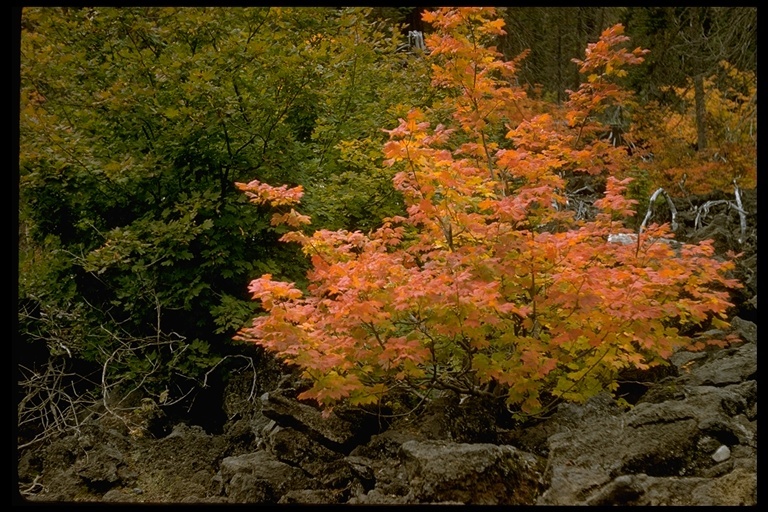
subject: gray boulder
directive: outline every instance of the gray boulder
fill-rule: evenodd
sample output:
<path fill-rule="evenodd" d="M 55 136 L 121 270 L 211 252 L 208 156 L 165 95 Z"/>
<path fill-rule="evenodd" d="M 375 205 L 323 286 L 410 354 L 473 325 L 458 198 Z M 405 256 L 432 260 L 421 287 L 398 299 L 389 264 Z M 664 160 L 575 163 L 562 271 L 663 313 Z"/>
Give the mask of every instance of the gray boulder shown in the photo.
<path fill-rule="evenodd" d="M 439 503 L 443 502 L 490 505 L 531 505 L 542 489 L 544 464 L 538 457 L 506 445 L 456 443 L 441 441 L 408 441 L 402 445 L 400 454 L 411 489 L 409 498 L 418 503 Z"/>
<path fill-rule="evenodd" d="M 538 505 L 735 505 L 756 503 L 756 412 L 757 396 L 755 343 L 748 343 L 689 360 L 684 363 L 686 370 L 679 377 L 660 383 L 631 410 L 619 415 L 606 403 L 604 415 L 592 414 L 589 421 L 553 434 L 548 439 L 549 456 L 546 474 L 548 488 L 537 500 Z M 595 408 L 594 402 L 584 408 Z"/>
<path fill-rule="evenodd" d="M 221 463 L 221 468 L 215 479 L 219 482 L 220 493 L 226 496 L 230 502 L 245 503 L 276 503 L 289 491 L 307 488 L 309 483 L 302 470 L 274 459 L 271 455 L 264 451 L 259 451 L 252 453 L 225 458 Z"/>

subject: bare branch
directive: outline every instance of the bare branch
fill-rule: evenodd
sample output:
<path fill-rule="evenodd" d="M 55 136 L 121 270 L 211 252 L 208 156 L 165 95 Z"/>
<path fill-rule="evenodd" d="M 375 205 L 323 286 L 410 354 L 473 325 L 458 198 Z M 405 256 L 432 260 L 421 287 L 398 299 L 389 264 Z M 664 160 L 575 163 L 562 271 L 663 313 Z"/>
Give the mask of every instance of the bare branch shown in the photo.
<path fill-rule="evenodd" d="M 738 238 L 738 242 L 741 246 L 745 240 L 746 232 L 746 216 L 743 207 L 740 195 L 740 190 L 735 179 L 733 181 L 734 187 L 734 191 L 737 204 L 738 207 L 737 210 L 739 212 L 740 220 L 740 237 Z"/>
<path fill-rule="evenodd" d="M 641 234 L 652 215 L 653 211 L 653 205 L 659 194 L 664 194 L 671 211 L 671 226 L 673 231 L 677 231 L 678 227 L 677 220 L 676 222 L 677 211 L 671 198 L 667 192 L 662 188 L 658 188 L 653 194 L 650 199 L 647 213 L 639 228 L 639 234 Z"/>

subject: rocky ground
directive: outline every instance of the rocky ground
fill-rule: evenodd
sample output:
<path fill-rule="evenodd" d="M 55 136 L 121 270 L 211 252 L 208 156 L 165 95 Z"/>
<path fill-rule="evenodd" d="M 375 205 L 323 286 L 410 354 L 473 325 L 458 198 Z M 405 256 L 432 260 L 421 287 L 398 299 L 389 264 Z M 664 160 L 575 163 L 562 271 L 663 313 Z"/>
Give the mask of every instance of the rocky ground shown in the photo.
<path fill-rule="evenodd" d="M 22 502 L 91 502 L 230 504 L 235 503 L 389 504 L 457 503 L 527 505 L 755 505 L 757 501 L 757 293 L 755 217 L 749 215 L 746 233 L 741 234 L 739 217 L 723 203 L 714 204 L 705 222 L 681 202 L 677 219 L 687 227 L 682 240 L 714 238 L 720 254 L 729 249 L 744 252 L 737 272 L 745 286 L 737 296 L 732 328 L 743 340 L 731 347 L 701 352 L 677 352 L 666 372 L 635 376 L 619 390 L 634 406 L 621 409 L 612 395 L 598 395 L 583 405 L 563 404 L 549 417 L 523 426 L 478 400 L 443 393 L 410 415 L 397 417 L 339 409 L 326 419 L 315 407 L 296 401 L 297 381 L 287 373 L 280 380 L 279 365 L 269 365 L 269 376 L 249 372 L 233 375 L 224 388 L 217 413 L 224 418 L 219 428 L 207 430 L 191 422 L 171 420 L 161 409 L 149 407 L 141 411 L 144 428 L 136 429 L 106 414 L 82 423 L 79 428 L 18 452 L 18 492 Z M 756 193 L 745 194 L 745 211 L 756 212 Z"/>

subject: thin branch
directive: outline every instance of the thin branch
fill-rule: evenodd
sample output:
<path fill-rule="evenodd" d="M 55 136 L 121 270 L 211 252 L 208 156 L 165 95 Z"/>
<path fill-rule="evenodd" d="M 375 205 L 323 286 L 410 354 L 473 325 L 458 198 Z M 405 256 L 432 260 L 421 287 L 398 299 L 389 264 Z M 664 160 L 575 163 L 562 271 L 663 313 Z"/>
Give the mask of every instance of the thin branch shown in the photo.
<path fill-rule="evenodd" d="M 739 212 L 740 220 L 741 235 L 738 239 L 738 243 L 741 245 L 745 241 L 746 231 L 746 216 L 743 207 L 740 195 L 740 190 L 737 184 L 736 179 L 733 180 L 734 187 L 734 191 L 738 207 L 737 211 Z"/>
<path fill-rule="evenodd" d="M 257 384 L 257 376 L 254 363 L 251 357 L 239 354 L 223 356 L 213 367 L 205 373 L 202 386 L 203 388 L 207 387 L 208 376 L 224 361 L 230 358 L 242 358 L 247 360 L 246 368 L 250 368 L 253 373 L 252 383 L 250 392 L 246 400 L 251 401 L 255 395 Z"/>

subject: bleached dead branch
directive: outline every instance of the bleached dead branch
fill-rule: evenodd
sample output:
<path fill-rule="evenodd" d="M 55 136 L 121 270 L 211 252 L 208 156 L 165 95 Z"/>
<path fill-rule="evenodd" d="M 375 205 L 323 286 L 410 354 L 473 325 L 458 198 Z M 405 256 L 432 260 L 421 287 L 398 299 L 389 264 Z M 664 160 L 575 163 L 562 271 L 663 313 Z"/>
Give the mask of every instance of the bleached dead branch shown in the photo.
<path fill-rule="evenodd" d="M 732 209 L 738 212 L 740 220 L 740 236 L 738 239 L 738 244 L 743 244 L 746 236 L 746 212 L 743 208 L 739 187 L 734 179 L 734 193 L 736 201 L 724 200 L 716 200 L 708 201 L 697 208 L 697 214 L 694 223 L 694 229 L 698 230 L 703 227 L 702 222 L 709 213 L 711 208 L 720 205 L 726 205 L 728 209 Z"/>
<path fill-rule="evenodd" d="M 659 194 L 663 194 L 667 201 L 671 212 L 671 226 L 673 231 L 677 231 L 678 225 L 676 220 L 677 214 L 676 208 L 669 194 L 662 188 L 658 188 L 650 198 L 648 210 L 644 219 L 639 229 L 639 233 L 642 233 L 648 221 L 651 217 L 653 213 L 653 205 Z"/>

